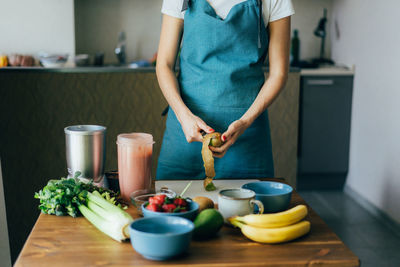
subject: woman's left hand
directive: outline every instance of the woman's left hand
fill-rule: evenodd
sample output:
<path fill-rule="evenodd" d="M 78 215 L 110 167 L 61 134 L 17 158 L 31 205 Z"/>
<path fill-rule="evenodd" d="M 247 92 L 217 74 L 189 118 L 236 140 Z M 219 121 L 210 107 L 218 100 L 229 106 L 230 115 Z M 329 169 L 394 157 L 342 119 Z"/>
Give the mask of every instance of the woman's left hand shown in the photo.
<path fill-rule="evenodd" d="M 213 156 L 218 158 L 222 158 L 225 154 L 229 148 L 229 147 L 233 145 L 239 137 L 249 126 L 249 124 L 243 120 L 239 119 L 231 123 L 228 128 L 221 136 L 222 141 L 224 142 L 222 146 L 218 147 L 215 147 L 209 146 L 210 150 L 213 152 Z"/>

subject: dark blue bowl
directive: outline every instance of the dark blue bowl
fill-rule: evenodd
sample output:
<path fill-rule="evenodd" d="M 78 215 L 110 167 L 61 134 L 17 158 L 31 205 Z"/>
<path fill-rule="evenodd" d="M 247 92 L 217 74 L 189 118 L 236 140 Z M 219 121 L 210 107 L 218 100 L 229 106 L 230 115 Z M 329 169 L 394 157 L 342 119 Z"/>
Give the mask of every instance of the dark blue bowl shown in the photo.
<path fill-rule="evenodd" d="M 191 201 L 187 203 L 189 204 L 189 210 L 185 212 L 174 213 L 160 212 L 156 212 L 148 210 L 145 207 L 145 203 L 141 205 L 142 212 L 144 217 L 166 216 L 169 216 L 180 217 L 188 219 L 192 221 L 196 218 L 197 214 L 198 214 L 199 206 L 196 202 L 192 201 Z"/>
<path fill-rule="evenodd" d="M 192 236 L 192 233 L 194 229 L 194 224 L 189 220 L 181 217 L 165 216 L 160 216 L 156 217 L 152 217 L 137 219 L 131 224 L 129 230 L 131 243 L 134 249 L 145 258 L 153 260 L 166 260 L 174 257 L 186 252 L 189 247 Z"/>
<path fill-rule="evenodd" d="M 256 193 L 256 199 L 262 202 L 264 206 L 264 213 L 270 213 L 283 211 L 288 209 L 291 199 L 293 188 L 286 184 L 277 182 L 263 181 L 255 182 L 244 184 L 241 188 L 250 189 Z"/>

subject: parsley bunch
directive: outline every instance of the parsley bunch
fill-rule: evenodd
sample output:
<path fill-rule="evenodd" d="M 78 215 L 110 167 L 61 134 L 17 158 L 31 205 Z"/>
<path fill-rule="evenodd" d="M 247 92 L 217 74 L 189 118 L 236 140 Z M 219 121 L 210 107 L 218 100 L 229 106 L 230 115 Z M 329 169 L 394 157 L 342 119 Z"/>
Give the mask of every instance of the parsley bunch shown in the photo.
<path fill-rule="evenodd" d="M 112 204 L 115 204 L 119 207 L 121 207 L 121 200 L 119 194 L 107 189 L 96 186 L 91 182 L 87 183 L 82 182 L 77 178 L 81 175 L 78 171 L 73 178 L 62 178 L 58 180 L 49 180 L 46 186 L 40 191 L 35 193 L 34 197 L 40 200 L 39 210 L 46 214 L 53 214 L 59 216 L 69 215 L 76 218 L 80 213 L 78 207 L 81 205 L 86 205 L 88 192 L 92 193 L 95 191 L 99 192 L 103 198 L 104 198 Z"/>

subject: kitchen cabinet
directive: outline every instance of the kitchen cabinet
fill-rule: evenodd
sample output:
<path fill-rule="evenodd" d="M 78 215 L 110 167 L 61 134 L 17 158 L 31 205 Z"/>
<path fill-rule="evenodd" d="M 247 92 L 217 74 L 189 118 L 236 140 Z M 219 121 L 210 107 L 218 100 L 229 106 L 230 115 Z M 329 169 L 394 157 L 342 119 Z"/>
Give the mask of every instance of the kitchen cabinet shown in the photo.
<path fill-rule="evenodd" d="M 353 80 L 353 75 L 302 75 L 300 89 L 300 98 L 298 162 L 297 189 L 335 189 L 342 188 L 348 171 L 350 130 Z"/>

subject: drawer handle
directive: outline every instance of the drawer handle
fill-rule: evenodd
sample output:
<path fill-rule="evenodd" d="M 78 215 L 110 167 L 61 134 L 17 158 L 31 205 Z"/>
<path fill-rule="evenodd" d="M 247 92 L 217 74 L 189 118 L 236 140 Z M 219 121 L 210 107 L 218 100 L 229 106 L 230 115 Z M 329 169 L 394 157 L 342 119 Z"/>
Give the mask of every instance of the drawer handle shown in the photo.
<path fill-rule="evenodd" d="M 316 79 L 312 80 L 308 80 L 307 83 L 309 85 L 332 85 L 334 84 L 334 80 L 332 79 Z"/>

